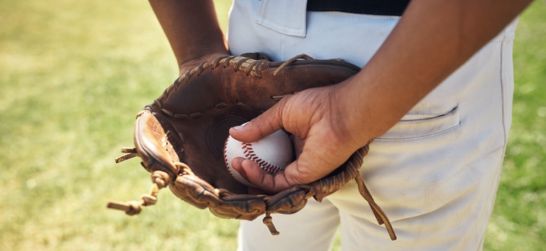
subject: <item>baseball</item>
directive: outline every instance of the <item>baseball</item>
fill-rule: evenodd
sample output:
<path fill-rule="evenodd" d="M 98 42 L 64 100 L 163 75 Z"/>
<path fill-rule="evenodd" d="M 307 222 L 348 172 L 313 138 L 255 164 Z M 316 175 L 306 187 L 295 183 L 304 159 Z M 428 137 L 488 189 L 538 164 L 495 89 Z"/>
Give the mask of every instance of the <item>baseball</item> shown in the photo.
<path fill-rule="evenodd" d="M 249 143 L 245 143 L 238 141 L 230 136 L 227 138 L 224 149 L 224 156 L 226 167 L 235 179 L 242 183 L 250 186 L 249 182 L 244 178 L 231 166 L 231 162 L 234 158 L 239 157 L 255 161 L 262 169 L 271 174 L 274 174 L 283 169 L 293 160 L 293 148 L 291 140 L 288 134 L 284 130 L 279 130 L 256 142 Z"/>

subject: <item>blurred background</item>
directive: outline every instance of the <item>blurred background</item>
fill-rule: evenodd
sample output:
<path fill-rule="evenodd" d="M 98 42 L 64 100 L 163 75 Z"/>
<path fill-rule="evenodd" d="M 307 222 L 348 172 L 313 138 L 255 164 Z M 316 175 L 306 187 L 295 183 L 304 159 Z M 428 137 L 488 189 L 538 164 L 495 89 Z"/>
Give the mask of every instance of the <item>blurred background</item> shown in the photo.
<path fill-rule="evenodd" d="M 124 0 L 110 1 L 36 0 L 14 1 L 0 0 L 0 199 L 0 250 L 235 250 L 238 221 L 215 218 L 207 211 L 196 209 L 177 199 L 168 190 L 160 193 L 158 205 L 143 211 L 138 217 L 127 217 L 123 213 L 105 209 L 108 200 L 122 201 L 136 199 L 150 187 L 149 176 L 134 159 L 115 166 L 113 161 L 122 146 L 131 146 L 134 116 L 143 106 L 159 95 L 177 76 L 176 64 L 166 39 L 147 2 Z M 545 250 L 546 240 L 546 0 L 536 0 L 521 17 L 516 37 L 514 54 L 516 87 L 513 123 L 503 174 L 494 212 L 488 229 L 485 250 Z M 216 6 L 220 20 L 225 29 L 230 1 L 216 0 Z M 334 250 L 341 249 L 337 238 Z"/>

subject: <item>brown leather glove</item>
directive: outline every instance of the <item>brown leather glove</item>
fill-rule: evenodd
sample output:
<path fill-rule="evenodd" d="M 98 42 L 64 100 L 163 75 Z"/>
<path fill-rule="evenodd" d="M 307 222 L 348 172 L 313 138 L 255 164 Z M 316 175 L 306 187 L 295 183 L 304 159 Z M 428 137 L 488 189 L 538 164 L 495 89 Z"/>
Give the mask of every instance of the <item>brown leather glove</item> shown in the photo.
<path fill-rule="evenodd" d="M 147 106 L 137 116 L 134 135 L 134 148 L 121 150 L 126 154 L 115 160 L 119 162 L 137 156 L 141 157 L 143 167 L 151 173 L 153 185 L 150 195 L 143 196 L 141 201 L 125 203 L 109 203 L 107 207 L 122 210 L 131 215 L 140 213 L 141 207 L 156 204 L 158 189 L 168 186 L 175 195 L 199 208 L 209 208 L 212 213 L 221 217 L 251 220 L 265 213 L 263 221 L 274 235 L 279 233 L 274 227 L 270 214 L 275 213 L 292 214 L 303 208 L 310 196 L 319 201 L 326 196 L 340 189 L 343 185 L 352 180 L 356 181 L 361 194 L 371 207 L 379 223 L 385 225 L 392 240 L 397 239 L 388 219 L 369 193 L 359 173 L 359 169 L 368 150 L 367 145 L 357 151 L 341 166 L 325 177 L 310 184 L 295 186 L 274 194 L 261 193 L 261 194 L 250 193 L 247 186 L 238 182 L 231 176 L 224 163 L 223 147 L 230 127 L 239 125 L 250 120 L 272 106 L 284 96 L 309 88 L 339 83 L 359 71 L 358 67 L 338 59 L 328 60 L 315 60 L 305 55 L 301 55 L 284 62 L 271 62 L 263 54 L 253 53 L 241 56 L 213 55 L 192 61 L 182 68 L 187 70 L 152 104 Z"/>

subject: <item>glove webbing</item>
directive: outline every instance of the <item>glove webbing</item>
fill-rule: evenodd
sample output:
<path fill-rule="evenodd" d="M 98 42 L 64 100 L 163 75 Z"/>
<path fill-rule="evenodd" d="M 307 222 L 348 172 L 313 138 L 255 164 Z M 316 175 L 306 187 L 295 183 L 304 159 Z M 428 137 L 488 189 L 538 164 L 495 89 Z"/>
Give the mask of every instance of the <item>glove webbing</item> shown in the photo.
<path fill-rule="evenodd" d="M 140 201 L 131 201 L 124 203 L 114 202 L 110 202 L 107 204 L 107 208 L 124 211 L 128 215 L 134 215 L 138 214 L 142 211 L 142 207 L 155 205 L 157 201 L 157 197 L 159 190 L 169 185 L 170 180 L 169 176 L 166 172 L 160 171 L 154 171 L 151 176 L 153 184 L 150 190 L 149 194 L 142 195 Z M 123 148 L 121 152 L 125 154 L 115 159 L 116 163 L 118 163 L 132 158 L 138 156 L 137 152 L 135 148 Z"/>

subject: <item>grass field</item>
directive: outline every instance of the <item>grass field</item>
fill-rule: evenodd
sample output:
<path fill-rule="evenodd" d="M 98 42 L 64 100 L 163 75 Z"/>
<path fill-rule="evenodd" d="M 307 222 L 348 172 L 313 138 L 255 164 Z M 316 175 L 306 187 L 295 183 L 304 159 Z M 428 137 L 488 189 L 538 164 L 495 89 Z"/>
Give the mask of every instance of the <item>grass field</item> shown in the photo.
<path fill-rule="evenodd" d="M 134 116 L 143 106 L 159 94 L 177 76 L 175 62 L 165 38 L 146 1 L 104 1 L 38 0 L 16 1 L 0 0 L 0 128 L 0 199 L 0 250 L 235 250 L 238 221 L 218 219 L 206 211 L 198 210 L 179 201 L 166 191 L 161 193 L 158 205 L 145 211 L 137 218 L 104 209 L 106 201 L 135 199 L 148 189 L 149 177 L 136 161 L 128 161 L 118 165 L 112 164 L 120 148 L 131 144 Z M 516 88 L 513 125 L 500 188 L 494 213 L 487 234 L 485 250 L 544 250 L 546 242 L 546 113 L 546 2 L 538 0 L 524 14 L 518 27 L 515 49 Z M 218 9 L 224 26 L 228 7 L 227 1 L 218 1 Z"/>

